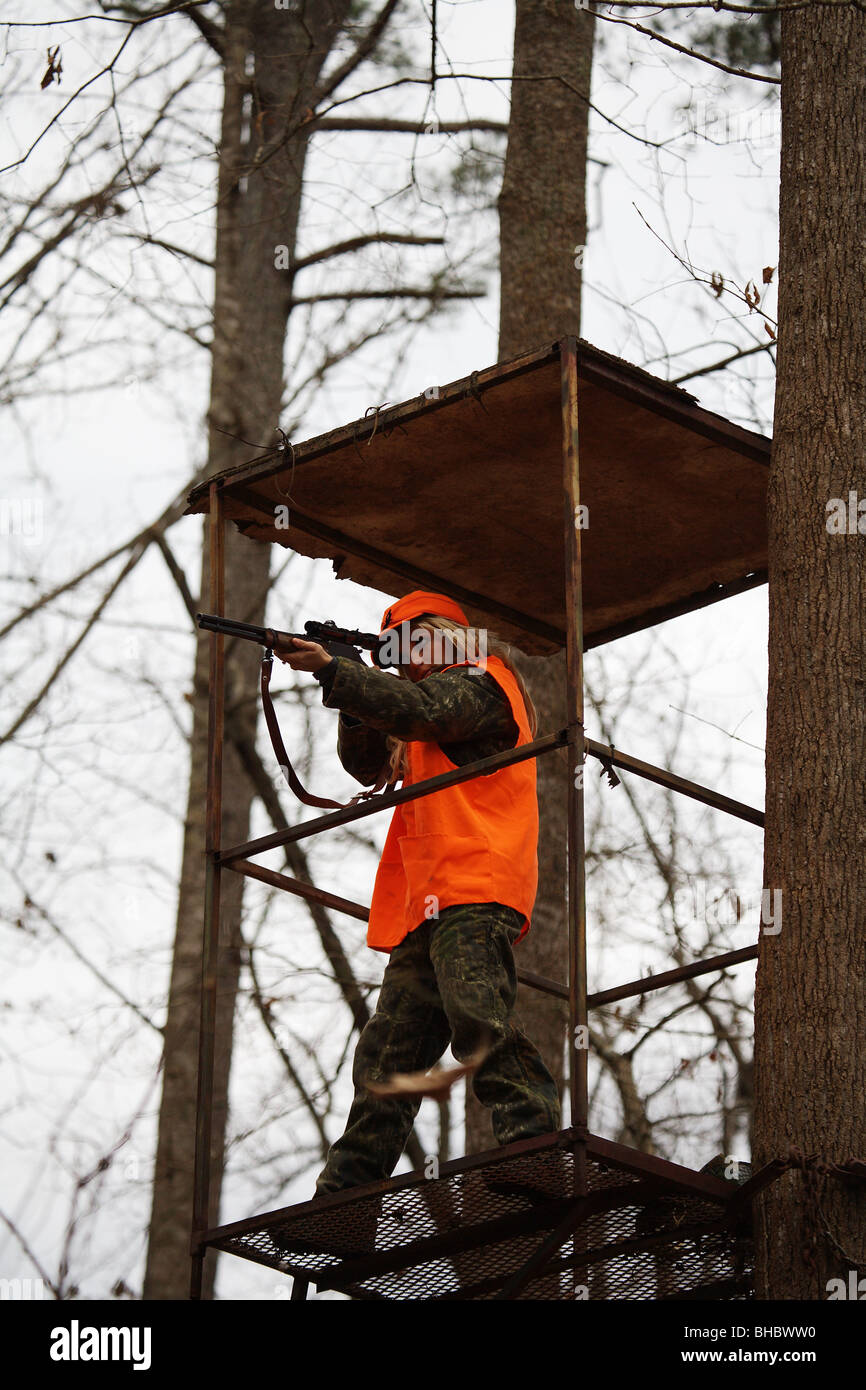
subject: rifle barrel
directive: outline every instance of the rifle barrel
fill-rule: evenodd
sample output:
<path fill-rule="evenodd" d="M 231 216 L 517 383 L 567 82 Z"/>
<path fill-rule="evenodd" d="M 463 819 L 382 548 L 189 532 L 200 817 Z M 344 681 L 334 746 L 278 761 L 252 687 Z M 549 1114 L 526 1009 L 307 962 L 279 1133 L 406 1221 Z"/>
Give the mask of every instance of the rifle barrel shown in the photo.
<path fill-rule="evenodd" d="M 278 641 L 303 635 L 256 626 L 233 619 L 211 614 L 198 613 L 195 619 L 200 629 L 255 642 L 266 647 L 274 647 Z M 381 637 L 377 634 L 339 628 L 331 622 L 307 621 L 305 625 L 305 631 L 301 640 L 316 641 L 330 649 L 331 644 L 363 648 L 373 653 L 378 651 Z"/>
<path fill-rule="evenodd" d="M 255 641 L 267 646 L 267 629 L 216 615 L 199 613 L 195 618 L 200 629 L 206 630 Z"/>

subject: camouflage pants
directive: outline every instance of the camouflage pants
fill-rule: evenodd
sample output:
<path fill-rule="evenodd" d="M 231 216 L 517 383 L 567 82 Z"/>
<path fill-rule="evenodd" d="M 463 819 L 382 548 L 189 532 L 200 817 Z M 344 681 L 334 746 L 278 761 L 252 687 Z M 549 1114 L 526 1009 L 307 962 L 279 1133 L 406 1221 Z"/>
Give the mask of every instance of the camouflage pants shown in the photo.
<path fill-rule="evenodd" d="M 520 931 L 522 918 L 515 910 L 497 903 L 454 905 L 409 933 L 390 953 L 376 1010 L 359 1037 L 353 1064 L 354 1098 L 343 1135 L 332 1145 L 316 1186 L 316 1196 L 389 1177 L 405 1146 L 421 1103 L 418 1098 L 373 1095 L 364 1088 L 366 1080 L 382 1081 L 391 1073 L 427 1070 L 440 1058 L 450 1042 L 454 1057 L 463 1062 L 484 1045 L 490 1049 L 471 1080 L 476 1098 L 492 1111 L 493 1134 L 500 1145 L 560 1129 L 561 1113 L 555 1082 L 533 1044 L 510 1020 L 518 987 L 511 948 Z"/>

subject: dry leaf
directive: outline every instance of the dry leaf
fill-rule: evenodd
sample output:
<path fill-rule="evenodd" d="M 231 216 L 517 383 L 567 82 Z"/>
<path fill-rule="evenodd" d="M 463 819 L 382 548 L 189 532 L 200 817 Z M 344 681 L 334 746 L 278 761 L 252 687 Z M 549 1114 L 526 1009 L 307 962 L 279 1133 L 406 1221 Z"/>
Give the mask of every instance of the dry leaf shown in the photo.
<path fill-rule="evenodd" d="M 41 89 L 45 90 L 55 80 L 60 83 L 62 71 L 62 64 L 59 56 L 60 48 L 59 45 L 46 49 L 47 61 L 47 67 L 40 84 Z"/>
<path fill-rule="evenodd" d="M 436 1071 L 392 1074 L 385 1082 L 366 1082 L 366 1087 L 372 1094 L 380 1096 L 427 1097 L 439 1099 L 446 1095 L 457 1081 L 475 1072 L 487 1056 L 488 1048 L 475 1054 L 464 1064 L 450 1068 L 441 1068 Z"/>

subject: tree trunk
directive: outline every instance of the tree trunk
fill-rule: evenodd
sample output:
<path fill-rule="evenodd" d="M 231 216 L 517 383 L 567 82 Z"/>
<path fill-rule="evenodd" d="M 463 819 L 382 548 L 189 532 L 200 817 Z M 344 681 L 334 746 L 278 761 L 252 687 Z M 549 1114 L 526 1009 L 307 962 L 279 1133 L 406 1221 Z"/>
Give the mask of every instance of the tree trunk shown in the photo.
<path fill-rule="evenodd" d="M 762 932 L 757 975 L 755 1027 L 755 1160 L 758 1166 L 796 1150 L 835 1162 L 866 1154 L 866 961 L 866 831 L 862 774 L 866 763 L 866 573 L 862 533 L 828 534 L 826 508 L 831 499 L 866 498 L 863 441 L 866 436 L 866 338 L 862 286 L 866 233 L 866 162 L 862 118 L 866 89 L 866 14 L 845 5 L 793 11 L 782 16 L 782 135 L 780 213 L 780 324 L 774 446 L 769 485 L 769 658 L 765 886 L 781 892 L 781 932 Z M 866 1194 L 862 1188 L 792 1169 L 765 1191 L 756 1207 L 757 1295 L 765 1299 L 826 1299 L 828 1279 L 866 1272 Z"/>
<path fill-rule="evenodd" d="M 275 268 L 275 246 L 284 245 L 294 254 L 307 139 L 295 136 L 280 144 L 281 133 L 308 108 L 321 67 L 351 7 L 350 0 L 319 0 L 303 22 L 292 13 L 255 0 L 232 0 L 226 11 L 225 85 L 219 168 L 212 377 L 209 416 L 209 470 L 215 473 L 245 457 L 244 446 L 222 431 L 266 446 L 273 443 L 283 395 L 283 357 L 292 282 Z M 164 1070 L 144 1297 L 150 1299 L 187 1298 L 189 1288 L 189 1241 L 192 1207 L 204 876 L 204 826 L 208 685 L 208 638 L 201 637 L 196 652 L 190 782 L 164 1052 Z M 234 1007 L 238 982 L 242 876 L 223 875 L 211 1166 L 211 1220 L 217 1221 L 223 1164 Z M 261 624 L 269 581 L 270 547 L 242 538 L 229 523 L 226 536 L 226 598 L 232 615 Z M 258 655 L 250 645 L 238 642 L 239 652 L 226 645 L 227 704 L 254 737 L 257 713 Z M 252 787 L 233 747 L 227 742 L 224 756 L 222 843 L 238 843 L 248 839 Z M 203 1297 L 212 1296 L 215 1257 L 207 1254 Z M 206 595 L 207 550 L 204 546 L 201 595 Z"/>
<path fill-rule="evenodd" d="M 581 279 L 575 249 L 584 245 L 586 234 L 585 179 L 594 16 L 576 9 L 571 0 L 517 0 L 511 111 L 504 179 L 499 201 L 501 278 L 499 360 L 579 332 Z M 566 818 L 569 753 L 565 750 L 537 759 L 539 813 L 539 887 L 530 932 L 515 953 L 520 967 L 566 982 L 568 969 L 568 930 L 566 904 Z M 520 1023 L 542 1053 L 562 1092 L 567 1013 L 564 1002 L 522 986 L 517 1000 Z M 555 731 L 567 723 L 564 652 L 550 658 L 519 657 L 518 663 L 538 712 L 539 734 Z M 468 1094 L 466 1110 L 466 1153 L 495 1146 L 488 1112 Z"/>

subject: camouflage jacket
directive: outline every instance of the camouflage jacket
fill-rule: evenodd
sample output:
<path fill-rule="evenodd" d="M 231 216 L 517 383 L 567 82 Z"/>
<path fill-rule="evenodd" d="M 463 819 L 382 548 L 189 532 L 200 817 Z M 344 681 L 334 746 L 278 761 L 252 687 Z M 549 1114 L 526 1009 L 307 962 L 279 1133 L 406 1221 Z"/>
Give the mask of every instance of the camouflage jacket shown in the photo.
<path fill-rule="evenodd" d="M 389 734 L 406 741 L 436 741 L 449 760 L 460 766 L 515 746 L 519 734 L 507 695 L 488 672 L 468 666 L 432 673 L 417 684 L 343 657 L 338 657 L 316 674 L 323 688 L 323 705 L 339 710 L 338 753 L 344 769 L 365 786 L 375 783 L 389 754 L 386 739 Z"/>

